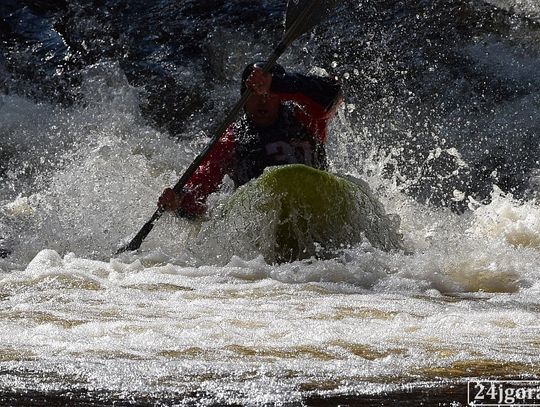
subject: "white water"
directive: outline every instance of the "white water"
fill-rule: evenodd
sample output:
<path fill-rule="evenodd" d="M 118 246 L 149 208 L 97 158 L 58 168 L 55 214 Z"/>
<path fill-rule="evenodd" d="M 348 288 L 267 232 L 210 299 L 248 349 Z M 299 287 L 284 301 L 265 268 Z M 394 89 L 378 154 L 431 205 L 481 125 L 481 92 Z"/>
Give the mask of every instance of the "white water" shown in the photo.
<path fill-rule="evenodd" d="M 540 6 L 536 0 L 485 0 L 486 2 L 494 5 L 498 7 L 527 17 L 537 21 L 540 19 Z"/>
<path fill-rule="evenodd" d="M 384 156 L 360 161 L 365 152 L 348 150 L 350 174 L 370 173 L 368 180 L 390 213 L 398 213 L 408 253 L 383 253 L 366 243 L 345 251 L 335 259 L 268 265 L 260 257 L 239 258 L 216 251 L 211 238 L 197 234 L 197 226 L 165 216 L 147 238 L 140 253 L 111 256 L 115 249 L 141 226 L 155 210 L 155 200 L 165 186 L 173 184 L 205 141 L 201 136 L 191 145 L 178 143 L 144 125 L 138 114 L 136 89 L 130 88 L 116 66 L 104 65 L 88 73 L 87 106 L 68 109 L 36 104 L 17 96 L 2 96 L 0 107 L 0 136 L 17 147 L 16 159 L 35 170 L 31 176 L 15 165 L 0 189 L 2 234 L 14 255 L 0 261 L 0 387 L 19 390 L 96 389 L 125 394 L 207 392 L 207 402 L 236 401 L 253 405 L 297 400 L 309 393 L 324 394 L 382 392 L 403 383 L 484 375 L 492 377 L 538 374 L 540 355 L 540 209 L 536 202 L 519 203 L 495 190 L 492 203 L 484 206 L 471 201 L 471 212 L 461 215 L 420 205 L 401 194 L 393 182 L 381 176 Z M 343 169 L 336 150 L 366 130 L 350 128 L 344 111 L 333 125 L 335 166 Z"/>

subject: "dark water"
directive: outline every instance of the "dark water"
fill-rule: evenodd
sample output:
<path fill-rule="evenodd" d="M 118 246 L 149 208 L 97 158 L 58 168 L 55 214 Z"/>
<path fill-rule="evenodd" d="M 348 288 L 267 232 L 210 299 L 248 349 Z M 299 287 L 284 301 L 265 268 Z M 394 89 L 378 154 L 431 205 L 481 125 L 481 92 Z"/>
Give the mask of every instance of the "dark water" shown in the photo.
<path fill-rule="evenodd" d="M 428 406 L 467 406 L 466 384 L 459 384 L 440 386 L 435 382 L 428 385 L 408 388 L 400 391 L 385 392 L 380 394 L 356 396 L 348 395 L 329 397 L 319 396 L 307 397 L 301 401 L 281 404 L 290 407 L 300 406 L 313 407 L 331 406 L 370 407 L 415 406 L 423 405 Z M 53 392 L 46 394 L 34 392 L 29 392 L 22 394 L 15 392 L 11 394 L 7 392 L 0 393 L 0 403 L 12 406 L 39 406 L 62 405 L 93 406 L 135 406 L 139 407 L 169 405 L 182 405 L 191 406 L 200 405 L 200 400 L 209 396 L 200 393 L 196 393 L 188 395 L 174 396 L 161 395 L 156 397 L 143 395 L 126 398 L 106 393 L 77 391 L 78 392 Z M 206 404 L 204 405 L 240 406 L 241 404 L 222 402 L 218 404 Z"/>

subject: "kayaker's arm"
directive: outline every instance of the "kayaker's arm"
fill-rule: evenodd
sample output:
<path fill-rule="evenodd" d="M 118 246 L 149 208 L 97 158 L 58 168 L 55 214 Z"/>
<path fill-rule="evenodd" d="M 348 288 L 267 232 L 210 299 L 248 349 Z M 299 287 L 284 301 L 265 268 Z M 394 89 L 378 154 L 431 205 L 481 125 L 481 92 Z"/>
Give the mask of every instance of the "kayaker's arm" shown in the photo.
<path fill-rule="evenodd" d="M 165 190 L 158 201 L 158 205 L 163 207 L 167 210 L 175 212 L 179 216 L 189 218 L 194 218 L 203 214 L 206 210 L 206 200 L 209 195 L 217 190 L 225 174 L 229 173 L 233 163 L 234 151 L 233 133 L 230 128 L 217 143 L 213 147 L 205 159 L 185 185 L 183 194 L 177 195 L 169 187 Z"/>
<path fill-rule="evenodd" d="M 332 113 L 340 103 L 342 98 L 341 86 L 337 81 L 329 77 L 324 77 L 310 76 L 297 73 L 287 73 L 283 75 L 272 75 L 271 91 L 280 95 L 282 100 L 287 100 L 294 101 L 309 108 L 314 104 L 316 104 L 318 114 L 321 108 L 325 115 Z"/>
<path fill-rule="evenodd" d="M 299 119 L 310 128 L 315 135 L 323 142 L 326 140 L 326 126 L 337 110 L 343 99 L 340 83 L 331 78 L 325 77 L 308 76 L 297 73 L 287 73 L 283 75 L 273 75 L 270 89 L 273 93 L 277 93 L 283 101 L 291 101 L 296 103 L 302 108 L 298 113 Z"/>

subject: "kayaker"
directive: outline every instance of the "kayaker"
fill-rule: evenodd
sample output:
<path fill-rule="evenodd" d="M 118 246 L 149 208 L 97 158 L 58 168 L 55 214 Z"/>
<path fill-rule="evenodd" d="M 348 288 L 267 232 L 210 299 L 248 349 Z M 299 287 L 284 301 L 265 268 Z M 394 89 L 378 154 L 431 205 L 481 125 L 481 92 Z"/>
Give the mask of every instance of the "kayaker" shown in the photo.
<path fill-rule="evenodd" d="M 165 189 L 158 201 L 158 206 L 170 211 L 175 211 L 179 216 L 193 218 L 202 215 L 206 209 L 206 197 L 218 189 L 225 175 L 229 175 L 238 187 L 261 175 L 265 167 L 299 163 L 323 170 L 327 168 L 325 145 L 327 138 L 327 126 L 342 100 L 341 88 L 337 81 L 330 78 L 304 75 L 297 73 L 289 73 L 277 63 L 266 76 L 262 71 L 263 62 L 247 65 L 242 75 L 241 93 L 248 87 L 253 91 L 244 108 L 244 116 L 228 128 L 187 183 L 182 194 L 177 194 L 170 188 Z"/>

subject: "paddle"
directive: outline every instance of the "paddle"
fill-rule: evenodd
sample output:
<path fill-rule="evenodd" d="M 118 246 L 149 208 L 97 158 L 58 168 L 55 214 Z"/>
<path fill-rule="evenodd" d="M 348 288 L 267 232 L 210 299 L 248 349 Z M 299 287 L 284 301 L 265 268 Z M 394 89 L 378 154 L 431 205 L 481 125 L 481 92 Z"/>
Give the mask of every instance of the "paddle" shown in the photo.
<path fill-rule="evenodd" d="M 263 68 L 263 73 L 268 73 L 282 54 L 295 39 L 315 26 L 332 10 L 339 0 L 288 0 L 285 25 L 285 32 L 281 41 L 267 61 Z M 232 109 L 218 128 L 216 129 L 212 138 L 208 144 L 187 169 L 172 189 L 179 194 L 189 179 L 204 160 L 209 152 L 225 131 L 234 120 L 245 104 L 252 92 L 250 89 L 246 89 L 240 99 Z M 116 254 L 129 250 L 131 251 L 139 248 L 143 241 L 153 228 L 155 222 L 160 218 L 164 211 L 164 208 L 158 208 L 148 222 L 147 221 L 133 239 L 126 245 L 117 250 Z"/>

